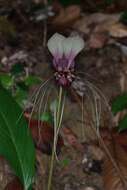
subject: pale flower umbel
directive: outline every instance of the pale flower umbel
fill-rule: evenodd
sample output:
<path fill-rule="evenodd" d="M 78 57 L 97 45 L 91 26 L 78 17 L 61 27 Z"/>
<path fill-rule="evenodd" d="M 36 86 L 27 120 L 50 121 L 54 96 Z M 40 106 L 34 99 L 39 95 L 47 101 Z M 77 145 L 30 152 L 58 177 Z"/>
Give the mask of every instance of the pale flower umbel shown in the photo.
<path fill-rule="evenodd" d="M 66 86 L 70 85 L 74 78 L 74 70 L 75 62 L 74 60 L 77 55 L 84 47 L 84 40 L 80 37 L 79 36 L 67 37 L 67 38 L 62 35 L 58 33 L 55 33 L 48 41 L 47 45 L 49 50 L 53 57 L 53 67 L 54 67 L 56 71 L 55 76 L 57 81 L 59 85 Z"/>

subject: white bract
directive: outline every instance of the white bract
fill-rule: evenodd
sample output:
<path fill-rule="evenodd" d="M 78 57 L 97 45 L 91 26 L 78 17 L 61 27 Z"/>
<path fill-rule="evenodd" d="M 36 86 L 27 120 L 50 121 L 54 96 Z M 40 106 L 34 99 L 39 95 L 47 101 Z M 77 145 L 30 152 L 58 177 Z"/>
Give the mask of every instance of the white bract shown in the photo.
<path fill-rule="evenodd" d="M 74 59 L 79 52 L 84 48 L 84 40 L 80 37 L 79 36 L 67 37 L 67 38 L 62 35 L 58 33 L 55 33 L 48 41 L 47 45 L 50 52 L 52 54 L 54 58 L 57 62 L 61 60 L 62 58 L 67 59 L 65 60 L 69 63 L 65 65 L 68 65 L 68 70 L 71 66 L 71 64 L 74 60 Z M 59 64 L 61 64 L 60 62 Z"/>

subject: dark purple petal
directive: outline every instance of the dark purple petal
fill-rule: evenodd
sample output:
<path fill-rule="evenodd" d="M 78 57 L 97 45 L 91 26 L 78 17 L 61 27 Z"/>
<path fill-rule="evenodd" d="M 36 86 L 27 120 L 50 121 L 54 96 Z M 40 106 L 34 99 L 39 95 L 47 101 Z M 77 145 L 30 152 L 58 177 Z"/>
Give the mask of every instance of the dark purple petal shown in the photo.
<path fill-rule="evenodd" d="M 69 86 L 71 84 L 75 77 L 74 74 L 69 71 L 65 72 L 59 72 L 59 71 L 55 73 L 55 78 L 58 84 L 65 87 Z"/>
<path fill-rule="evenodd" d="M 59 84 L 63 86 L 67 86 L 68 82 L 66 78 L 64 77 L 66 76 L 61 76 L 61 77 L 58 81 Z"/>
<path fill-rule="evenodd" d="M 55 70 L 60 71 L 67 71 L 73 69 L 74 69 L 74 66 L 75 64 L 73 60 L 71 63 L 67 60 L 69 59 L 64 58 L 60 59 L 55 59 L 54 57 L 53 61 L 53 65 L 55 69 Z M 70 67 L 69 65 L 70 63 Z"/>

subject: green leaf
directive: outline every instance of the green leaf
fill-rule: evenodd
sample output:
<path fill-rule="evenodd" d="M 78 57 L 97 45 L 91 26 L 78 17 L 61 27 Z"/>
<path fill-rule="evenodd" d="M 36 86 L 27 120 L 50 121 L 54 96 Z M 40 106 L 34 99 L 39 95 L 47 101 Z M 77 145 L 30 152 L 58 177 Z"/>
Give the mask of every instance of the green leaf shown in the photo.
<path fill-rule="evenodd" d="M 15 97 L 16 102 L 22 107 L 22 105 L 23 107 L 26 102 L 28 98 L 28 94 L 27 91 L 24 90 L 20 88 L 17 88 L 17 90 L 14 97 Z"/>
<path fill-rule="evenodd" d="M 40 84 L 42 82 L 41 78 L 40 78 L 36 76 L 29 75 L 24 81 L 27 86 L 32 86 L 33 85 Z"/>
<path fill-rule="evenodd" d="M 7 160 L 10 164 L 15 173 L 16 176 L 18 176 L 24 186 L 24 190 L 28 190 L 32 183 L 33 183 L 33 179 L 35 172 L 35 150 L 33 142 L 27 123 L 22 114 L 22 110 L 14 100 L 10 94 L 2 87 L 0 87 L 0 155 L 3 155 Z"/>
<path fill-rule="evenodd" d="M 8 74 L 1 74 L 0 77 L 1 84 L 6 88 L 8 89 L 9 88 L 12 86 L 13 86 L 14 82 L 12 78 L 13 77 Z"/>
<path fill-rule="evenodd" d="M 118 96 L 113 100 L 112 105 L 112 111 L 114 115 L 118 112 L 123 110 L 127 108 L 127 93 L 125 93 L 123 94 Z"/>
<path fill-rule="evenodd" d="M 70 163 L 70 159 L 68 158 L 66 158 L 62 160 L 61 159 L 60 164 L 63 168 L 64 167 L 68 166 Z"/>
<path fill-rule="evenodd" d="M 53 118 L 51 113 L 50 112 L 47 112 L 43 113 L 40 119 L 43 121 L 45 121 L 52 124 L 53 122 Z"/>
<path fill-rule="evenodd" d="M 15 75 L 13 76 L 18 75 L 24 72 L 24 68 L 23 64 L 15 64 L 14 66 L 13 64 L 11 71 L 12 75 Z"/>
<path fill-rule="evenodd" d="M 127 129 L 127 115 L 125 116 L 124 117 L 121 121 L 120 121 L 118 126 L 119 130 L 119 132 L 120 132 Z"/>
<path fill-rule="evenodd" d="M 59 0 L 62 5 L 67 6 L 68 6 L 72 4 L 80 4 L 81 2 L 81 0 Z"/>
<path fill-rule="evenodd" d="M 114 1 L 115 0 L 105 0 L 105 2 L 108 6 L 112 4 Z"/>
<path fill-rule="evenodd" d="M 20 81 L 21 82 L 17 82 L 17 84 L 16 84 L 18 88 L 22 88 L 20 89 L 27 91 L 29 90 L 28 87 L 24 82 Z"/>
<path fill-rule="evenodd" d="M 120 21 L 125 24 L 127 24 L 127 11 L 126 11 L 122 13 L 120 17 Z"/>

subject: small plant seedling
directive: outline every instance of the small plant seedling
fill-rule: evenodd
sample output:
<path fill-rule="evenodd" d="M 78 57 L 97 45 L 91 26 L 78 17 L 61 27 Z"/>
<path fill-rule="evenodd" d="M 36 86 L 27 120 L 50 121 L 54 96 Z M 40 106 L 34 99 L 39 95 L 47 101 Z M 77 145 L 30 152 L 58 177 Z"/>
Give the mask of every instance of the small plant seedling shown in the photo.
<path fill-rule="evenodd" d="M 127 93 L 124 93 L 120 95 L 115 98 L 112 103 L 112 111 L 115 116 L 118 112 L 123 111 L 127 109 Z M 127 115 L 126 115 L 119 121 L 118 128 L 119 132 L 120 132 L 127 129 Z"/>

